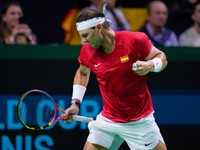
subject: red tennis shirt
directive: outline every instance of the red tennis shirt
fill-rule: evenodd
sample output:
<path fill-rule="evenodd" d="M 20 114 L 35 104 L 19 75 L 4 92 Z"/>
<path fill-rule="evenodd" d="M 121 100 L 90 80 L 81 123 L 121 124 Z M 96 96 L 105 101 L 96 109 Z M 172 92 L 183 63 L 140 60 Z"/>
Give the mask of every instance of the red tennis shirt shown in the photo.
<path fill-rule="evenodd" d="M 78 59 L 79 63 L 91 69 L 96 76 L 97 80 L 99 84 L 101 95 L 102 95 L 103 105 L 102 115 L 111 120 L 115 122 L 125 122 L 134 121 L 138 120 L 147 116 L 154 111 L 153 108 L 151 96 L 146 82 L 146 76 L 141 76 L 136 74 L 132 69 L 132 64 L 138 60 L 143 60 L 147 57 L 151 50 L 151 43 L 147 35 L 141 32 L 117 31 L 119 32 L 115 32 L 116 42 L 114 50 L 111 54 L 107 54 L 100 48 L 96 49 L 92 48 L 89 44 L 84 44 L 81 49 L 79 58 Z"/>

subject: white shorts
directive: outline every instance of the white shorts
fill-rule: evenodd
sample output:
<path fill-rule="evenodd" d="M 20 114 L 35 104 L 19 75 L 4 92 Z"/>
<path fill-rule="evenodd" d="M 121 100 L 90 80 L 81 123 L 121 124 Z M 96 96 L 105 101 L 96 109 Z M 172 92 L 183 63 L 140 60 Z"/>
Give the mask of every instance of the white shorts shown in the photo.
<path fill-rule="evenodd" d="M 104 117 L 100 114 L 97 117 L 95 121 L 91 121 L 88 125 L 89 130 L 90 132 L 88 137 L 87 140 L 91 143 L 100 145 L 110 150 L 117 150 L 124 141 L 125 141 L 131 150 L 152 150 L 158 143 L 160 139 L 163 143 L 164 141 L 159 129 L 159 128 L 156 123 L 154 118 L 153 113 L 151 114 L 145 118 L 141 119 L 140 120 L 127 123 L 117 123 L 110 120 Z"/>

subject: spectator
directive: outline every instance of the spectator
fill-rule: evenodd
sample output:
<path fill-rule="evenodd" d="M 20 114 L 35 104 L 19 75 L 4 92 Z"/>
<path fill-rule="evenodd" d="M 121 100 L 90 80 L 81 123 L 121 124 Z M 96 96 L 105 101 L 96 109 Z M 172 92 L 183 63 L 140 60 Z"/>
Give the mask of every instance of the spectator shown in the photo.
<path fill-rule="evenodd" d="M 149 36 L 149 37 L 152 42 L 155 46 L 178 46 L 178 39 L 176 35 L 173 31 L 166 27 L 166 25 L 168 17 L 168 9 L 166 5 L 166 4 L 161 1 L 156 0 L 151 2 L 150 2 L 147 8 L 148 14 L 146 23 L 138 30 L 145 33 Z"/>
<path fill-rule="evenodd" d="M 186 30 L 179 36 L 179 40 L 180 46 L 187 46 L 196 47 L 200 47 L 200 2 L 195 5 L 192 15 L 191 16 L 191 17 L 194 23 L 193 26 L 190 27 Z"/>
<path fill-rule="evenodd" d="M 37 40 L 36 36 L 32 33 L 32 31 L 28 25 L 23 23 L 20 23 L 20 18 L 24 17 L 23 16 L 23 12 L 20 3 L 16 2 L 13 1 L 5 5 L 2 9 L 2 14 L 0 28 L 0 35 L 1 43 L 8 44 L 33 44 L 31 45 L 37 44 Z"/>
<path fill-rule="evenodd" d="M 89 8 L 99 10 L 97 11 L 102 12 L 103 4 L 107 3 L 107 7 L 106 18 L 110 20 L 112 22 L 112 26 L 111 26 L 114 31 L 126 30 L 130 30 L 130 26 L 123 13 L 120 9 L 116 8 L 116 0 L 88 0 L 91 2 L 91 6 L 90 4 Z"/>

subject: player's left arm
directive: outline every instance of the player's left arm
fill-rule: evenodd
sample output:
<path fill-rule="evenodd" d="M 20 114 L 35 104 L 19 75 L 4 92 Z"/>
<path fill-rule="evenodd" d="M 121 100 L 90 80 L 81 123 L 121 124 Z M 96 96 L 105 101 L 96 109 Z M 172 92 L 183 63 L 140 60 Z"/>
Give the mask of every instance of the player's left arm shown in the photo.
<path fill-rule="evenodd" d="M 148 55 L 145 59 L 145 61 L 139 61 L 141 60 L 136 61 L 133 65 L 133 68 L 132 68 L 137 74 L 141 75 L 145 75 L 149 73 L 150 72 L 159 72 L 166 68 L 167 64 L 168 64 L 166 55 L 164 55 L 166 54 L 154 46 L 152 45 L 150 52 Z"/>

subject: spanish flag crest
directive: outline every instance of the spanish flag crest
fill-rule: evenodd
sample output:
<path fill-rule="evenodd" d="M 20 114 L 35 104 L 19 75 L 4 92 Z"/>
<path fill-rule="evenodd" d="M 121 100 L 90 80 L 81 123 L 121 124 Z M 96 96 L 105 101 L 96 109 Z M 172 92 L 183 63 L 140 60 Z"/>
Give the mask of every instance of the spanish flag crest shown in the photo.
<path fill-rule="evenodd" d="M 121 63 L 124 63 L 129 61 L 129 57 L 130 56 L 126 55 L 121 57 L 120 58 Z"/>

